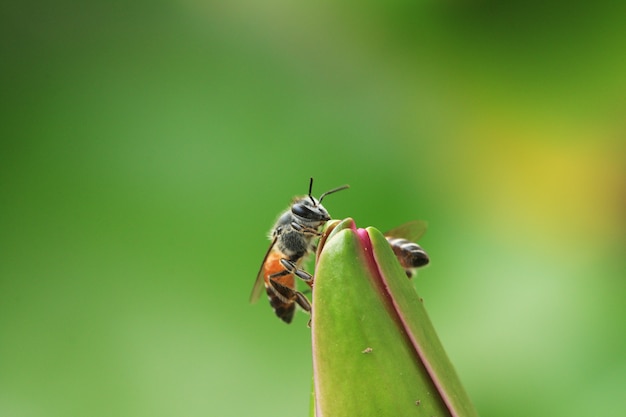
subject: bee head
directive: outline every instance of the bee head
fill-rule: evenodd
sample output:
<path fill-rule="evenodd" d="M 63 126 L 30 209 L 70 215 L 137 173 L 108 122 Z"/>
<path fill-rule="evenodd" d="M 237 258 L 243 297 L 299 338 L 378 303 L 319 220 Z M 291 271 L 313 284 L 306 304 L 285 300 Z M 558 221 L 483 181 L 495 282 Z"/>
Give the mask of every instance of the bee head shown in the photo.
<path fill-rule="evenodd" d="M 326 209 L 314 197 L 306 196 L 297 200 L 291 207 L 292 214 L 303 224 L 320 225 L 331 219 Z"/>
<path fill-rule="evenodd" d="M 347 188 L 350 186 L 346 185 L 333 189 L 322 194 L 318 200 L 312 196 L 312 190 L 313 178 L 310 178 L 309 195 L 298 199 L 292 204 L 291 209 L 292 214 L 303 224 L 305 224 L 311 227 L 317 227 L 330 220 L 329 212 L 321 205 L 322 199 L 327 195 Z"/>

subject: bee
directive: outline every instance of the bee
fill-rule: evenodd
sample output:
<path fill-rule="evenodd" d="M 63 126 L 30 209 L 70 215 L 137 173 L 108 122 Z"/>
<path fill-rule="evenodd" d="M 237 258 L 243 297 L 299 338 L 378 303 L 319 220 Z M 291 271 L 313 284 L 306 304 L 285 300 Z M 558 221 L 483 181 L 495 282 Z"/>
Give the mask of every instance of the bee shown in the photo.
<path fill-rule="evenodd" d="M 417 220 L 411 221 L 389 231 L 384 233 L 384 235 L 390 245 L 400 264 L 404 268 L 408 278 L 412 278 L 415 274 L 417 268 L 425 266 L 430 262 L 429 257 L 425 251 L 415 242 L 426 232 L 426 223 L 422 221 Z"/>
<path fill-rule="evenodd" d="M 258 273 L 250 298 L 250 302 L 257 301 L 264 287 L 276 315 L 286 323 L 291 323 L 297 305 L 307 312 L 311 312 L 311 305 L 306 296 L 296 289 L 295 277 L 302 279 L 312 288 L 313 276 L 301 268 L 305 257 L 316 250 L 315 241 L 317 237 L 321 236 L 320 229 L 330 219 L 329 212 L 320 204 L 325 196 L 346 189 L 349 185 L 344 185 L 330 190 L 324 193 L 317 199 L 312 196 L 313 177 L 311 178 L 308 195 L 294 198 L 289 209 L 280 215 L 270 234 L 271 243 Z"/>

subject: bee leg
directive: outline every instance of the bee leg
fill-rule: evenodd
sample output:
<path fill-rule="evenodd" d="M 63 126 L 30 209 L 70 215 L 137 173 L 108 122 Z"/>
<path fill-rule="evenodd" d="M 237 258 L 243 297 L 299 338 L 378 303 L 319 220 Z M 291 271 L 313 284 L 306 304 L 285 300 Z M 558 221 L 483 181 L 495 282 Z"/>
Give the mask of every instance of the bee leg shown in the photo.
<path fill-rule="evenodd" d="M 284 270 L 277 273 L 270 275 L 268 281 L 268 287 L 276 296 L 281 302 L 285 303 L 289 303 L 293 301 L 293 290 L 281 284 L 274 279 L 291 274 L 288 270 Z"/>
<path fill-rule="evenodd" d="M 298 305 L 306 312 L 310 315 L 311 315 L 312 307 L 310 302 L 305 295 L 298 291 L 294 291 L 296 298 L 295 300 Z M 311 328 L 311 323 L 312 319 L 310 318 L 307 324 L 307 327 Z"/>
<path fill-rule="evenodd" d="M 304 310 L 308 313 L 310 314 L 311 312 L 312 307 L 310 302 L 305 295 L 298 291 L 295 291 L 296 300 L 295 300 L 298 305 Z"/>
<path fill-rule="evenodd" d="M 291 227 L 297 231 L 301 232 L 304 234 L 317 236 L 321 236 L 322 234 L 316 229 L 304 226 L 296 222 L 291 222 Z"/>
<path fill-rule="evenodd" d="M 295 293 L 296 298 L 295 300 L 298 305 L 306 312 L 311 316 L 312 312 L 312 307 L 310 302 L 305 295 L 298 291 L 294 291 Z M 312 318 L 309 318 L 308 322 L 307 323 L 307 327 L 311 327 Z"/>
<path fill-rule="evenodd" d="M 304 270 L 298 268 L 294 262 L 290 260 L 284 258 L 280 260 L 282 266 L 286 268 L 284 272 L 295 275 L 304 281 L 312 287 L 313 280 L 313 276 Z M 310 303 L 304 294 L 298 291 L 295 291 L 296 297 L 296 301 L 301 308 L 310 314 L 311 314 L 312 307 Z M 312 319 L 308 320 L 307 327 L 311 328 Z"/>
<path fill-rule="evenodd" d="M 283 285 L 274 279 L 287 275 L 294 274 L 311 285 L 313 279 L 312 275 L 302 269 L 298 269 L 295 263 L 287 259 L 281 259 L 280 262 L 287 269 L 270 275 L 268 281 L 268 287 L 277 298 L 285 304 L 293 302 L 297 303 L 305 312 L 311 314 L 312 307 L 310 302 L 306 296 L 301 292 Z M 311 319 L 306 326 L 311 327 Z"/>
<path fill-rule="evenodd" d="M 278 273 L 271 276 L 269 280 L 269 287 L 276 296 L 284 303 L 295 302 L 304 310 L 308 313 L 312 312 L 311 311 L 311 304 L 305 295 L 298 291 L 287 287 L 281 284 L 274 280 L 276 275 L 286 275 L 291 273 L 287 271 L 283 271 L 288 273 L 286 274 Z"/>
<path fill-rule="evenodd" d="M 294 274 L 304 281 L 308 283 L 312 283 L 313 276 L 307 272 L 301 269 L 298 269 L 295 263 L 287 259 L 281 259 L 280 261 L 282 265 L 286 270 L 290 274 Z"/>

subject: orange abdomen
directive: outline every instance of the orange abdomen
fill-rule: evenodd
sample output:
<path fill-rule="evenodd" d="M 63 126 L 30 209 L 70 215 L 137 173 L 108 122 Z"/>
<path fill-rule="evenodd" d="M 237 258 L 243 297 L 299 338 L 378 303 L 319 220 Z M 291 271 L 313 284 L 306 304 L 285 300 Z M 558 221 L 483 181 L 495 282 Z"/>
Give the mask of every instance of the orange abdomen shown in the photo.
<path fill-rule="evenodd" d="M 266 289 L 269 284 L 269 277 L 274 274 L 279 273 L 285 270 L 284 266 L 279 262 L 284 257 L 280 252 L 274 251 L 269 254 L 266 260 L 264 267 L 264 277 Z M 288 274 L 280 277 L 276 277 L 272 280 L 282 285 L 291 289 L 295 289 L 295 280 L 293 274 Z"/>
<path fill-rule="evenodd" d="M 270 287 L 269 278 L 274 274 L 279 273 L 285 270 L 280 261 L 284 256 L 280 253 L 274 250 L 268 256 L 264 265 L 264 277 L 266 290 L 270 303 L 274 310 L 276 315 L 282 320 L 289 324 L 292 320 L 295 312 L 295 301 L 292 299 L 285 300 L 285 297 L 279 297 L 276 293 L 274 289 Z M 295 289 L 295 281 L 293 273 L 273 278 L 272 281 L 290 289 Z"/>

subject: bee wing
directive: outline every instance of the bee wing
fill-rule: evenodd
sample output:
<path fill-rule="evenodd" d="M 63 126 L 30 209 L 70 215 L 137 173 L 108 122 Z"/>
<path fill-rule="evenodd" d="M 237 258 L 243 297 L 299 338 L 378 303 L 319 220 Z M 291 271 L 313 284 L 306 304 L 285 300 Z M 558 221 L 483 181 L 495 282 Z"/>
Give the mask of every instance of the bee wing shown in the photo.
<path fill-rule="evenodd" d="M 420 220 L 414 220 L 403 224 L 384 233 L 384 236 L 398 238 L 403 238 L 409 241 L 413 242 L 417 242 L 423 235 L 426 231 L 427 227 L 427 222 Z"/>
<path fill-rule="evenodd" d="M 269 247 L 261 265 L 258 273 L 249 299 L 250 303 L 255 303 L 259 298 L 263 291 L 265 287 L 264 268 L 266 261 L 270 253 L 271 253 L 276 242 L 276 238 L 274 238 L 271 243 Z"/>

